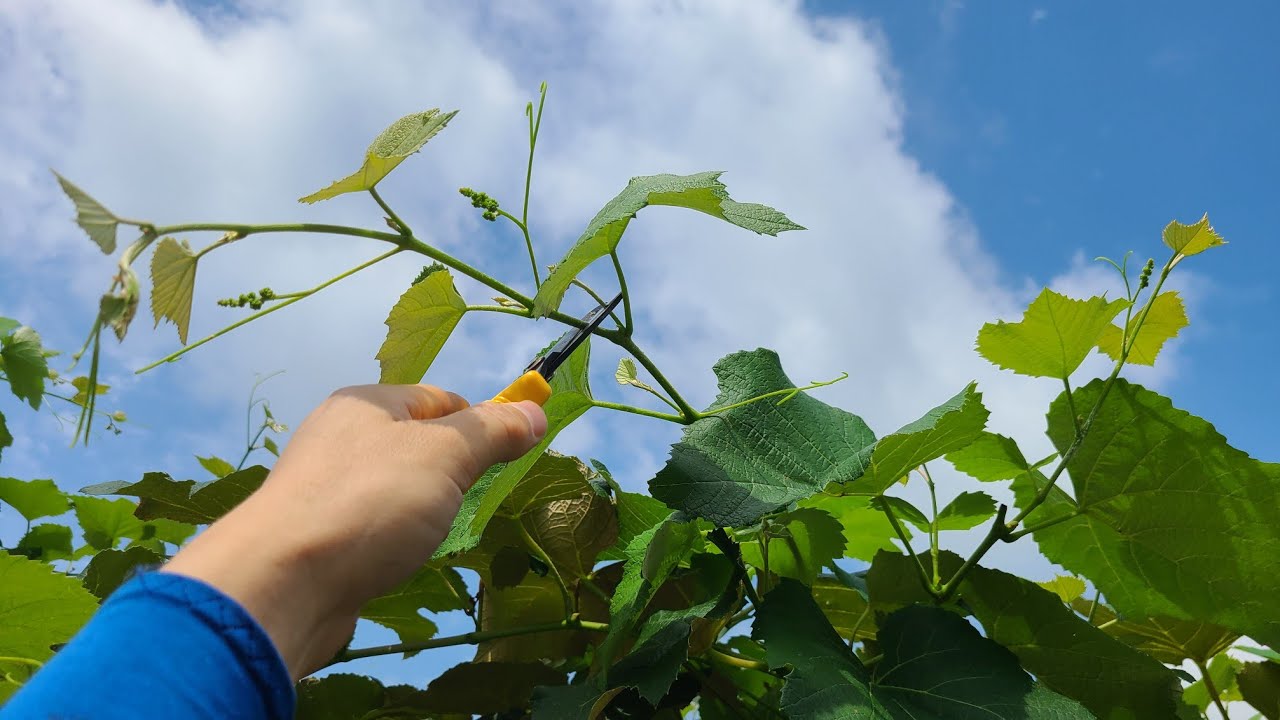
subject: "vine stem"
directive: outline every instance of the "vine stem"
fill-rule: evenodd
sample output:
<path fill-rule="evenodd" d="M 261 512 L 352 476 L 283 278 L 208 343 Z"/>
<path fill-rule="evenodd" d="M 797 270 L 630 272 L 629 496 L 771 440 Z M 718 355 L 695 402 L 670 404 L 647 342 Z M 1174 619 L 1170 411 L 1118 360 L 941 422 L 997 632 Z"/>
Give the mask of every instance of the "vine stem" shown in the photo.
<path fill-rule="evenodd" d="M 547 566 L 554 576 L 562 597 L 565 615 L 572 616 L 576 610 L 574 601 L 560 572 L 549 556 L 541 546 L 530 534 L 521 521 L 517 523 L 521 537 L 531 552 L 535 553 L 539 560 Z"/>
<path fill-rule="evenodd" d="M 643 366 L 670 397 L 672 401 L 679 409 L 684 424 L 690 424 L 700 418 L 700 414 L 687 403 L 672 384 L 645 353 L 640 349 L 629 335 L 618 331 L 601 331 L 596 333 L 604 337 L 628 352 Z"/>
<path fill-rule="evenodd" d="M 729 410 L 748 405 L 761 400 L 781 395 L 787 395 L 784 399 L 778 403 L 779 405 L 793 397 L 800 392 L 831 385 L 847 379 L 850 375 L 844 371 L 840 377 L 827 381 L 814 381 L 804 387 L 792 388 L 786 388 L 766 393 L 735 403 L 703 412 L 696 413 L 700 419 L 712 416 Z"/>
<path fill-rule="evenodd" d="M 546 94 L 546 83 L 540 85 L 540 98 L 536 118 L 533 112 L 532 103 L 527 104 L 527 114 L 529 119 L 530 135 L 530 144 L 525 181 L 522 211 L 522 219 L 519 226 L 523 232 L 533 271 L 536 289 L 541 285 L 533 247 L 528 229 L 528 211 L 532 171 L 536 145 Z"/>
<path fill-rule="evenodd" d="M 43 667 L 43 663 L 34 659 L 8 656 L 0 656 L 0 662 L 13 663 L 26 665 L 32 667 L 39 668 Z"/>
<path fill-rule="evenodd" d="M 387 215 L 388 219 L 392 222 L 395 228 L 403 235 L 408 237 L 413 235 L 412 231 L 409 227 L 390 207 L 382 198 L 375 187 L 369 187 L 368 192 Z"/>
<path fill-rule="evenodd" d="M 1201 677 L 1204 683 L 1207 693 L 1222 716 L 1223 720 L 1229 720 L 1230 717 L 1227 710 L 1221 700 L 1220 693 L 1212 679 L 1211 674 L 1206 664 L 1201 660 L 1197 658 L 1194 662 L 1201 673 Z"/>
<path fill-rule="evenodd" d="M 136 371 L 136 374 L 144 373 L 162 364 L 174 361 L 188 352 L 254 320 L 282 309 L 379 262 L 401 252 L 401 247 L 387 252 L 348 270 L 306 291 L 263 310 L 257 312 L 176 351 Z"/>
<path fill-rule="evenodd" d="M 939 548 L 938 509 L 935 485 L 926 465 L 921 465 L 921 472 L 926 481 L 930 495 L 932 510 L 932 521 L 930 527 L 930 548 L 932 567 L 932 588 L 940 585 L 941 581 L 939 565 Z"/>
<path fill-rule="evenodd" d="M 510 628 L 484 631 L 473 631 L 459 635 L 443 637 L 412 643 L 402 643 L 347 650 L 325 666 L 371 657 L 469 644 L 477 644 L 490 640 L 523 635 L 560 630 L 586 630 L 596 632 L 608 632 L 609 624 L 578 619 L 567 619 L 562 621 Z"/>
<path fill-rule="evenodd" d="M 592 406 L 624 412 L 660 419 L 679 424 L 689 424 L 688 419 L 680 415 L 651 410 L 644 408 L 606 401 L 592 399 Z"/>
<path fill-rule="evenodd" d="M 616 271 L 620 289 L 623 299 L 625 322 L 623 331 L 628 337 L 632 334 L 634 327 L 631 303 L 623 269 L 616 248 L 609 253 Z"/>
<path fill-rule="evenodd" d="M 608 301 L 604 300 L 600 295 L 589 286 L 575 277 L 571 282 L 571 284 L 578 287 L 584 291 L 601 306 L 607 305 Z M 609 315 L 620 328 L 625 327 L 622 321 L 617 316 L 615 311 L 610 311 Z"/>
<path fill-rule="evenodd" d="M 741 657 L 716 647 L 713 647 L 708 650 L 708 656 L 720 663 L 738 668 L 768 672 L 768 665 L 764 662 Z"/>
<path fill-rule="evenodd" d="M 1058 481 L 1082 445 L 1123 367 L 1165 281 L 1182 256 L 1176 252 L 1165 264 L 1145 306 L 1134 322 L 1133 333 L 1122 346 L 1120 356 L 1083 424 L 1079 427 L 1071 444 L 1062 454 L 1059 463 L 1044 485 L 1030 502 L 1011 520 L 1006 523 L 1004 519 L 1006 508 L 1003 504 L 985 538 L 955 574 L 943 587 L 938 597 L 940 602 L 944 602 L 952 597 L 965 577 L 998 540 L 1011 541 L 1025 534 L 1012 532 L 1026 517 L 1046 501 Z M 1047 527 L 1049 522 L 1033 528 Z"/>
<path fill-rule="evenodd" d="M 902 544 L 907 552 L 913 560 L 917 568 L 919 577 L 924 588 L 931 596 L 937 597 L 938 592 L 930 580 L 922 562 L 908 540 L 899 521 L 890 506 L 887 502 L 882 504 L 882 509 Z"/>

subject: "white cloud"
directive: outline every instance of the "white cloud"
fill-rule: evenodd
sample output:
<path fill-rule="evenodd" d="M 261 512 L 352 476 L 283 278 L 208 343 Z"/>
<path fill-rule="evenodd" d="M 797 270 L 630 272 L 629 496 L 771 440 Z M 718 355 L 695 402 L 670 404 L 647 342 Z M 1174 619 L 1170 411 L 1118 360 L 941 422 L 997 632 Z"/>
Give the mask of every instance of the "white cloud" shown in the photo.
<path fill-rule="evenodd" d="M 1048 18 L 1049 14 L 1048 10 L 1045 8 L 1034 8 L 1029 19 L 1033 25 L 1038 24 L 1044 21 Z"/>
<path fill-rule="evenodd" d="M 450 127 L 386 181 L 382 193 L 423 238 L 527 289 L 527 261 L 517 234 L 482 222 L 455 192 L 463 184 L 487 190 L 513 208 L 519 201 L 524 165 L 524 104 L 544 78 L 550 86 L 530 213 L 545 264 L 557 260 L 592 214 L 637 174 L 719 169 L 736 199 L 776 205 L 810 230 L 775 238 L 756 236 L 692 213 L 662 208 L 643 211 L 621 246 L 640 326 L 638 340 L 696 406 L 714 398 L 713 361 L 734 350 L 774 346 L 797 383 L 851 372 L 846 382 L 819 391 L 820 398 L 863 415 L 879 433 L 890 432 L 977 379 L 993 412 L 992 428 L 1025 441 L 1028 455 L 1047 454 L 1042 415 L 1057 386 L 995 371 L 972 351 L 976 331 L 985 320 L 1014 319 L 1030 296 L 1027 279 L 1003 272 L 949 192 L 903 149 L 902 101 L 893 89 L 891 60 L 875 30 L 852 20 L 807 19 L 796 2 L 635 2 L 561 6 L 306 2 L 247 5 L 197 18 L 176 4 L 121 0 L 108 4 L 25 0 L 0 5 L 0 35 L 9 49 L 0 58 L 0 171 L 3 301 L 68 349 L 77 343 L 112 267 L 67 219 L 70 209 L 44 168 L 52 165 L 121 214 L 163 221 L 211 220 L 344 222 L 378 228 L 381 216 L 366 197 L 348 196 L 307 208 L 293 200 L 355 169 L 368 140 L 393 119 L 428 106 L 463 109 Z M 174 331 L 151 332 L 144 307 L 125 345 L 110 350 L 111 381 L 140 403 L 130 414 L 149 426 L 147 455 L 112 456 L 105 467 L 126 476 L 196 433 L 233 453 L 245 393 L 255 372 L 289 370 L 266 389 L 280 415 L 292 424 L 337 385 L 376 381 L 382 318 L 424 260 L 397 258 L 136 380 L 127 372 L 173 349 Z M 213 299 L 268 285 L 280 291 L 302 289 L 383 250 L 362 240 L 275 235 L 249 238 L 202 261 L 191 337 L 199 337 L 240 315 L 213 305 Z M 494 316 L 469 318 L 427 379 L 481 399 L 498 388 L 558 329 Z M 639 487 L 660 464 L 678 429 L 595 410 L 562 444 L 614 460 L 625 485 Z M 616 354 L 600 347 L 593 381 L 610 398 Z M 460 281 L 464 295 L 479 303 L 493 293 Z M 999 557 L 1031 568 L 1031 548 Z M 603 289 L 613 284 L 603 265 L 587 273 Z"/>

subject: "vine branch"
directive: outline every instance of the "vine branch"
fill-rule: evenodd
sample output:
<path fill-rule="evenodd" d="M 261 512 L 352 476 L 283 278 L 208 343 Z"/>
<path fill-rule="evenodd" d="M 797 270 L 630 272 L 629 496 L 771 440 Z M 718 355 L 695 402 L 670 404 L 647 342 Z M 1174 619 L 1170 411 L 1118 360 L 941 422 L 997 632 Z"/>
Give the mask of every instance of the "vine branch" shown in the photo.
<path fill-rule="evenodd" d="M 510 628 L 484 631 L 475 631 L 453 636 L 442 637 L 411 643 L 401 643 L 348 650 L 342 653 L 324 667 L 354 660 L 384 655 L 417 651 L 469 644 L 477 644 L 491 640 L 530 634 L 560 630 L 586 630 L 596 632 L 608 632 L 609 624 L 571 618 L 562 621 Z"/>

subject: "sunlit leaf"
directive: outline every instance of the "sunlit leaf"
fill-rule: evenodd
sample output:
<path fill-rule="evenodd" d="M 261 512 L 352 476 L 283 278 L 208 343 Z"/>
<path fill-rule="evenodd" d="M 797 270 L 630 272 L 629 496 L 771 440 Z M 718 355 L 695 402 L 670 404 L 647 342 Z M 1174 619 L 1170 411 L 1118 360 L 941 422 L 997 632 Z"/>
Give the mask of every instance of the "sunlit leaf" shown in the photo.
<path fill-rule="evenodd" d="M 1173 220 L 1162 231 L 1162 241 L 1170 248 L 1181 255 L 1188 256 L 1195 255 L 1210 248 L 1227 244 L 1225 240 L 1210 226 L 1207 212 L 1198 222 L 1189 225 Z"/>
<path fill-rule="evenodd" d="M 1070 604 L 1079 599 L 1084 602 L 1081 597 L 1086 590 L 1086 584 L 1079 578 L 1068 575 L 1060 575 L 1051 580 L 1038 582 L 1037 585 L 1055 594 L 1066 604 Z M 1089 612 L 1086 607 L 1085 612 Z"/>
<path fill-rule="evenodd" d="M 435 265 L 421 281 L 410 286 L 394 305 L 385 322 L 388 328 L 388 334 L 377 354 L 381 369 L 380 383 L 411 384 L 420 381 L 466 311 L 466 304 L 457 291 L 450 273 L 443 266 Z"/>
<path fill-rule="evenodd" d="M 916 468 L 945 454 L 969 445 L 982 433 L 989 415 L 975 384 L 971 384 L 954 397 L 928 412 L 924 416 L 876 442 L 867 468 L 862 477 L 848 486 L 860 492 L 883 492 Z"/>
<path fill-rule="evenodd" d="M 995 366 L 1025 375 L 1066 379 L 1075 371 L 1096 345 L 1103 332 L 1128 303 L 1124 300 L 1108 301 L 1101 296 L 1079 301 L 1045 288 L 1030 305 L 1021 321 L 988 323 L 981 328 L 977 341 L 977 351 Z"/>
<path fill-rule="evenodd" d="M 79 581 L 42 563 L 0 552 L 0 656 L 43 661 L 52 656 L 51 645 L 65 642 L 84 625 L 97 609 L 97 599 L 81 587 Z"/>
<path fill-rule="evenodd" d="M 615 374 L 615 378 L 620 385 L 627 385 L 650 392 L 657 393 L 650 385 L 638 379 L 638 372 L 634 361 L 629 358 L 621 358 Z"/>
<path fill-rule="evenodd" d="M 1245 666 L 1242 662 L 1225 654 L 1221 654 L 1212 658 L 1208 663 L 1209 676 L 1212 681 L 1218 697 L 1223 703 L 1242 699 L 1237 686 L 1237 674 Z M 1184 689 L 1183 700 L 1198 709 L 1202 713 L 1206 712 L 1213 702 L 1203 678 Z"/>
<path fill-rule="evenodd" d="M 216 478 L 222 478 L 235 472 L 235 467 L 229 462 L 219 457 L 215 456 L 204 457 L 196 455 L 196 459 L 203 468 L 208 471 Z"/>
<path fill-rule="evenodd" d="M 61 515 L 70 509 L 69 499 L 52 480 L 44 479 L 25 481 L 14 478 L 0 477 L 0 501 L 12 507 L 28 521 L 44 517 Z"/>
<path fill-rule="evenodd" d="M 345 193 L 365 191 L 372 188 L 410 155 L 417 152 L 455 116 L 458 111 L 442 113 L 436 108 L 402 117 L 382 132 L 367 149 L 363 165 L 354 173 L 321 190 L 301 198 L 301 202 L 309 204 Z"/>
<path fill-rule="evenodd" d="M 846 543 L 844 557 L 871 561 L 879 550 L 898 552 L 898 547 L 895 543 L 897 536 L 884 512 L 873 506 L 873 497 L 856 495 L 842 496 L 818 494 L 799 502 L 801 508 L 819 508 L 839 520 Z M 912 536 L 909 527 L 903 526 L 903 532 L 909 540 Z"/>
<path fill-rule="evenodd" d="M 719 181 L 720 172 L 704 172 L 685 176 L 666 174 L 632 178 L 627 187 L 597 214 L 577 241 L 543 283 L 534 299 L 534 315 L 542 317 L 557 309 L 565 293 L 579 273 L 596 260 L 613 252 L 630 222 L 641 209 L 649 205 L 666 205 L 697 210 L 759 234 L 776 235 L 782 231 L 803 229 L 772 208 L 757 204 L 738 203 L 730 198 L 724 185 Z"/>
<path fill-rule="evenodd" d="M 151 272 L 152 286 L 151 305 L 156 328 L 163 318 L 175 324 L 181 344 L 186 344 L 191 313 L 198 257 L 185 239 L 180 241 L 167 237 L 159 241 L 151 260 Z"/>
<path fill-rule="evenodd" d="M 99 551 L 115 547 L 121 539 L 137 539 L 141 537 L 144 529 L 142 521 L 134 515 L 137 505 L 126 499 L 107 500 L 102 498 L 77 496 L 71 498 L 77 520 L 83 532 L 85 540 L 89 546 Z"/>
<path fill-rule="evenodd" d="M 112 254 L 116 248 L 116 232 L 119 219 L 89 195 L 56 172 L 53 172 L 63 190 L 74 203 L 76 211 L 76 222 L 100 248 L 104 254 Z"/>
<path fill-rule="evenodd" d="M 973 491 L 968 491 L 960 494 L 939 512 L 936 521 L 938 531 L 961 530 L 967 530 L 982 524 L 995 515 L 996 505 L 995 500 L 985 493 Z"/>
<path fill-rule="evenodd" d="M 360 617 L 370 620 L 396 632 L 402 643 L 418 642 L 432 638 L 438 629 L 435 623 L 423 616 L 420 611 L 442 612 L 470 608 L 472 603 L 464 582 L 457 572 L 451 569 L 425 565 L 407 580 L 391 591 L 366 603 L 361 609 Z M 406 653 L 406 658 L 415 653 Z"/>
<path fill-rule="evenodd" d="M 769 518 L 768 568 L 771 573 L 800 580 L 811 585 L 825 566 L 833 560 L 844 556 L 845 542 L 841 525 L 831 514 L 816 508 L 800 508 Z M 758 540 L 742 543 L 741 550 L 744 561 L 758 568 L 765 568 L 764 545 Z"/>
<path fill-rule="evenodd" d="M 45 381 L 48 377 L 48 366 L 39 334 L 30 327 L 21 326 L 11 334 L 0 336 L 0 358 L 11 389 L 14 395 L 24 400 L 34 409 L 39 409 L 43 397 Z"/>
<path fill-rule="evenodd" d="M 1077 612 L 1087 617 L 1092 613 L 1093 623 L 1113 637 L 1169 665 L 1179 665 L 1188 660 L 1202 664 L 1228 649 L 1239 638 L 1239 634 L 1210 623 L 1162 617 L 1143 618 L 1139 617 L 1119 617 L 1112 608 L 1100 602 L 1096 606 L 1089 600 L 1078 598 L 1070 604 Z"/>
<path fill-rule="evenodd" d="M 1132 346 L 1126 362 L 1131 364 L 1152 365 L 1165 342 L 1177 336 L 1181 329 L 1187 327 L 1189 323 L 1182 300 L 1175 291 L 1169 291 L 1156 296 L 1146 317 L 1135 338 L 1132 334 L 1140 315 L 1136 311 L 1128 324 Z M 1125 331 L 1113 324 L 1108 324 L 1098 339 L 1098 349 L 1116 361 L 1120 359 Z"/>
<path fill-rule="evenodd" d="M 946 460 L 951 463 L 959 470 L 980 481 L 987 482 L 1013 479 L 1029 471 L 1032 467 L 1025 458 L 1014 440 L 1008 437 L 984 431 L 970 445 L 946 454 Z"/>
<path fill-rule="evenodd" d="M 838 581 L 830 578 L 819 578 L 811 588 L 815 601 L 838 634 L 844 639 L 856 636 L 859 641 L 876 638 L 877 630 L 875 613 L 871 611 L 868 601 L 862 594 Z"/>

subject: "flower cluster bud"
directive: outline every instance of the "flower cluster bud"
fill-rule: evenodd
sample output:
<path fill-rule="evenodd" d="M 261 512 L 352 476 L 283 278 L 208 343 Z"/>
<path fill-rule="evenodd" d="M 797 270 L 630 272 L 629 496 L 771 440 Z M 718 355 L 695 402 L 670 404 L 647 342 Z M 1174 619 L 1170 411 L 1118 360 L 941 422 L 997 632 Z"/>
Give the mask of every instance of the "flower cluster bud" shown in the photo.
<path fill-rule="evenodd" d="M 236 298 L 227 298 L 218 300 L 217 305 L 225 307 L 249 307 L 254 310 L 258 310 L 262 308 L 265 303 L 276 298 L 275 292 L 270 287 L 265 287 L 258 291 L 242 294 Z"/>
<path fill-rule="evenodd" d="M 1150 278 L 1154 268 L 1154 259 L 1148 259 L 1141 272 L 1139 279 L 1139 290 L 1143 289 L 1149 285 Z"/>
<path fill-rule="evenodd" d="M 499 204 L 497 200 L 487 195 L 487 193 L 476 191 L 468 187 L 464 187 L 459 189 L 460 194 L 470 199 L 473 207 L 483 210 L 482 217 L 487 220 L 491 221 L 495 221 L 498 216 Z"/>

